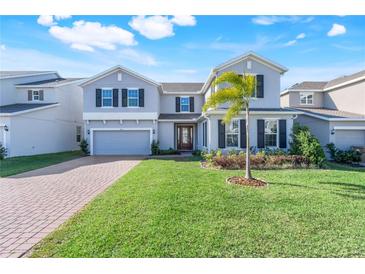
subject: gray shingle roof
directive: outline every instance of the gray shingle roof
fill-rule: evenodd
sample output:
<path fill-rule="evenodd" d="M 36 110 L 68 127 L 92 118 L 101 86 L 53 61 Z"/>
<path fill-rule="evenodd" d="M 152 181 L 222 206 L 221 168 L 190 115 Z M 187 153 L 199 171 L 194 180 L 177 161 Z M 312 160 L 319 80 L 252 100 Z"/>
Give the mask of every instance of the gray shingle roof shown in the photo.
<path fill-rule="evenodd" d="M 55 71 L 0 71 L 0 78 L 11 77 L 23 76 L 37 74 L 51 73 L 55 73 Z"/>
<path fill-rule="evenodd" d="M 360 77 L 365 76 L 365 70 L 363 70 L 361 71 L 350 75 L 344 76 L 339 77 L 328 82 L 325 88 L 329 88 L 336 85 L 349 81 L 353 80 Z"/>
<path fill-rule="evenodd" d="M 57 104 L 55 103 L 46 103 L 42 104 L 14 104 L 2 106 L 0 106 L 0 113 L 4 113 L 9 114 L 32 109 L 36 109 L 42 107 Z"/>
<path fill-rule="evenodd" d="M 164 82 L 166 83 L 161 83 L 162 87 L 163 90 L 167 92 L 199 92 L 203 86 L 205 84 L 203 83 L 194 83 L 190 82 L 184 83 L 168 83 Z"/>
<path fill-rule="evenodd" d="M 190 113 L 176 113 L 178 114 L 173 113 L 171 114 L 160 114 L 159 117 L 160 120 L 181 120 L 192 119 L 196 119 L 200 117 L 200 114 Z"/>
<path fill-rule="evenodd" d="M 250 108 L 250 112 L 296 112 L 296 110 L 292 108 Z M 218 109 L 222 109 L 224 110 L 229 108 L 227 107 L 222 107 Z"/>
<path fill-rule="evenodd" d="M 18 86 L 29 86 L 46 87 L 50 87 L 55 86 L 61 84 L 69 83 L 75 81 L 85 79 L 83 78 L 53 78 L 55 79 L 50 79 L 39 81 L 26 83 L 18 84 Z"/>
<path fill-rule="evenodd" d="M 324 88 L 326 86 L 327 82 L 321 81 L 305 81 L 303 82 L 294 84 L 294 85 L 289 88 L 290 89 L 311 90 L 320 90 Z"/>
<path fill-rule="evenodd" d="M 296 109 L 305 112 L 303 113 L 307 113 L 322 116 L 326 118 L 354 118 L 359 119 L 357 118 L 364 119 L 365 119 L 365 116 L 360 114 L 353 113 L 342 111 L 332 109 L 324 108 L 310 108 L 312 109 L 306 108 L 294 108 Z"/>

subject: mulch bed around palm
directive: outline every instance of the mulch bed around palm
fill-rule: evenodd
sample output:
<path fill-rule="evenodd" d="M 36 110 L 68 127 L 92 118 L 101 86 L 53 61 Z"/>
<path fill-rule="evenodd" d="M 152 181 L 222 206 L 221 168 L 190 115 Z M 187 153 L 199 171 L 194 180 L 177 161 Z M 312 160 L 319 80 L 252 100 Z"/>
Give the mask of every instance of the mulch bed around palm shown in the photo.
<path fill-rule="evenodd" d="M 267 186 L 267 183 L 261 180 L 255 179 L 246 179 L 245 177 L 241 176 L 233 176 L 226 179 L 226 181 L 227 183 L 232 184 L 242 185 L 254 187 L 263 187 Z"/>

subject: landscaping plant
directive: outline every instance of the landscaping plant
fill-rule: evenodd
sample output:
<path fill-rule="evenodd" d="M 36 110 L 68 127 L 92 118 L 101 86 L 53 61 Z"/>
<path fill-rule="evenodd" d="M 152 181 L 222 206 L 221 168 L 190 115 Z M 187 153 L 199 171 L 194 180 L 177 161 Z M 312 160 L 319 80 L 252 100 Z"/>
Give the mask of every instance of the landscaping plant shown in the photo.
<path fill-rule="evenodd" d="M 80 143 L 80 148 L 84 155 L 89 155 L 90 151 L 89 152 L 89 147 L 88 143 L 86 139 L 83 139 Z"/>
<path fill-rule="evenodd" d="M 256 77 L 248 74 L 240 75 L 232 71 L 228 72 L 225 72 L 216 78 L 212 85 L 218 87 L 218 90 L 209 97 L 203 108 L 203 112 L 206 112 L 209 108 L 216 109 L 220 104 L 229 103 L 229 107 L 223 119 L 224 124 L 229 124 L 233 118 L 238 116 L 243 108 L 246 112 L 245 118 L 246 124 L 246 151 L 245 178 L 248 180 L 252 180 L 250 164 L 250 142 L 249 138 L 250 134 L 249 121 L 249 112 L 250 100 L 254 93 L 256 84 Z M 219 88 L 218 84 L 228 84 L 228 87 Z"/>
<path fill-rule="evenodd" d="M 154 140 L 153 139 L 151 146 L 151 151 L 152 155 L 158 155 L 160 151 L 159 144 L 159 142 Z"/>
<path fill-rule="evenodd" d="M 347 164 L 358 163 L 361 161 L 361 154 L 359 151 L 355 150 L 341 150 L 337 148 L 336 148 L 335 144 L 331 143 L 326 145 L 327 151 L 329 152 L 331 159 L 338 163 L 343 163 Z"/>
<path fill-rule="evenodd" d="M 7 155 L 7 150 L 0 142 L 0 160 L 3 160 Z"/>

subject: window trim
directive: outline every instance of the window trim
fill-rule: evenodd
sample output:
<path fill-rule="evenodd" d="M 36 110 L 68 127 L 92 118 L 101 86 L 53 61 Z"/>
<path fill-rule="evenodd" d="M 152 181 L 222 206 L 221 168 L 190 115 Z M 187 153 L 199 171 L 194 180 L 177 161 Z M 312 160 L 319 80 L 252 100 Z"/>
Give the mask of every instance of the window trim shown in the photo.
<path fill-rule="evenodd" d="M 189 112 L 190 112 L 190 97 L 188 96 L 181 96 L 180 99 L 180 112 L 186 112 L 184 113 Z M 188 105 L 188 110 L 186 111 L 182 110 L 182 104 L 183 106 L 182 101 L 183 97 L 184 99 L 187 98 L 188 102 L 187 107 Z M 185 106 L 187 105 L 185 104 L 184 104 Z"/>
<path fill-rule="evenodd" d="M 238 127 L 238 132 L 236 133 L 229 133 L 228 134 L 227 125 L 225 125 L 225 140 L 226 148 L 231 149 L 239 149 L 240 147 L 240 128 L 239 119 L 232 119 L 231 122 L 232 123 L 235 121 L 237 121 Z M 236 135 L 237 133 L 237 146 L 228 146 L 227 137 L 227 135 Z M 228 125 L 229 128 L 231 126 L 229 125 Z"/>
<path fill-rule="evenodd" d="M 36 89 L 35 90 L 31 90 L 32 92 L 32 101 L 41 101 L 40 98 L 40 91 L 42 90 Z M 35 99 L 35 95 L 36 96 L 38 96 L 38 99 Z M 36 95 L 34 93 L 34 92 L 38 92 L 38 94 Z"/>
<path fill-rule="evenodd" d="M 79 143 L 81 142 L 82 138 L 82 126 L 77 125 L 76 128 L 76 142 Z M 78 136 L 80 136 L 80 140 L 78 142 Z M 79 129 L 79 133 L 78 131 Z"/>
<path fill-rule="evenodd" d="M 264 147 L 267 148 L 271 149 L 275 149 L 279 148 L 279 119 L 275 118 L 265 118 L 264 121 Z M 266 121 L 274 121 L 272 120 L 276 121 L 277 130 L 276 135 L 276 146 L 266 146 L 266 131 L 265 133 L 266 127 Z"/>
<path fill-rule="evenodd" d="M 101 108 L 113 108 L 113 88 L 109 87 L 105 87 L 101 88 Z M 103 91 L 106 90 L 110 90 L 111 92 L 111 106 L 104 106 L 104 103 L 103 98 L 104 100 Z"/>
<path fill-rule="evenodd" d="M 140 108 L 139 105 L 139 88 L 138 88 L 131 87 L 127 88 L 127 108 Z M 137 92 L 137 106 L 130 106 L 129 103 L 129 91 L 132 90 L 136 90 Z"/>
<path fill-rule="evenodd" d="M 300 105 L 314 105 L 314 92 L 299 92 L 299 101 Z M 308 103 L 308 96 L 311 95 L 312 95 L 312 103 Z M 306 100 L 305 101 L 307 102 L 303 103 L 302 102 L 302 98 L 300 97 L 305 96 Z"/>
<path fill-rule="evenodd" d="M 207 121 L 204 121 L 202 124 L 202 145 L 203 147 L 207 147 L 207 137 L 208 139 L 207 130 Z"/>

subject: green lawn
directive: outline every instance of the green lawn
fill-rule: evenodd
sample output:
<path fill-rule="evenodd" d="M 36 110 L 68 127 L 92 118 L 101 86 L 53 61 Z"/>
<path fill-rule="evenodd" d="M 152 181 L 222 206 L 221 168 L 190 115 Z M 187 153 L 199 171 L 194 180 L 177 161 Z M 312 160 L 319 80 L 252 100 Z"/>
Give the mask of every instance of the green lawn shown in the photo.
<path fill-rule="evenodd" d="M 32 170 L 44 167 L 62 162 L 80 157 L 82 156 L 80 151 L 70 151 L 68 152 L 54 153 L 48 154 L 44 154 L 31 156 L 27 156 L 7 158 L 4 160 L 0 160 L 0 177 L 5 177 Z"/>
<path fill-rule="evenodd" d="M 269 187 L 258 189 L 225 184 L 225 180 L 227 176 L 239 174 L 239 171 L 216 171 L 201 169 L 198 161 L 155 160 L 145 160 L 92 202 L 82 211 L 37 246 L 31 256 L 36 257 L 365 257 L 365 170 L 351 168 L 347 169 L 338 165 L 330 165 L 330 169 L 322 170 L 287 170 L 253 171 L 254 175 L 269 182 Z"/>

